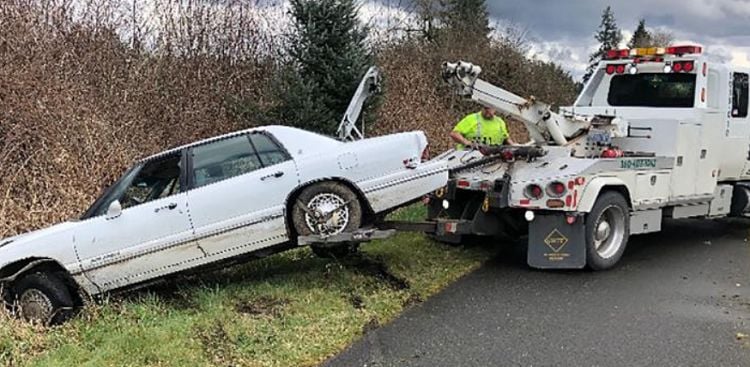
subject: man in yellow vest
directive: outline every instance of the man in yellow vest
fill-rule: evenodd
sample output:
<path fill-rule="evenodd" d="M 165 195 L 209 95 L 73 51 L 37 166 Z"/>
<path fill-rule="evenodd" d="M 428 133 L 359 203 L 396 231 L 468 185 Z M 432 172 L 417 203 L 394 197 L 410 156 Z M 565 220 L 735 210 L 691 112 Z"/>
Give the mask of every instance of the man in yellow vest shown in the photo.
<path fill-rule="evenodd" d="M 485 107 L 480 112 L 468 115 L 458 123 L 449 135 L 456 144 L 456 150 L 462 150 L 467 147 L 475 149 L 483 145 L 501 145 L 506 144 L 511 145 L 515 145 L 509 135 L 505 121 L 498 116 L 493 108 Z"/>

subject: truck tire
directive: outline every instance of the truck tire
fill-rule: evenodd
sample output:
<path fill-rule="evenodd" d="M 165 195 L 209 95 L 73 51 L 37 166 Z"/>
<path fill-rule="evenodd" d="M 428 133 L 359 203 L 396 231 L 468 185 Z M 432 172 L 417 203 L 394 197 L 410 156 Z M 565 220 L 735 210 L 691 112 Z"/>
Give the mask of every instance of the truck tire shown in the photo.
<path fill-rule="evenodd" d="M 625 199 L 619 192 L 607 191 L 600 195 L 591 211 L 587 216 L 585 225 L 587 266 L 593 270 L 606 270 L 615 266 L 623 255 L 629 238 L 630 224 L 629 208 Z"/>
<path fill-rule="evenodd" d="M 25 276 L 13 284 L 12 289 L 16 313 L 23 319 L 30 322 L 41 323 L 45 325 L 59 325 L 74 316 L 75 304 L 69 290 L 64 281 L 54 274 L 37 272 Z"/>
<path fill-rule="evenodd" d="M 333 182 L 325 182 L 316 184 L 304 189 L 293 205 L 292 212 L 292 221 L 296 233 L 300 236 L 319 234 L 331 235 L 358 230 L 362 224 L 362 207 L 357 195 L 344 185 Z M 316 255 L 326 258 L 339 258 L 355 252 L 358 248 L 357 244 L 347 243 L 335 246 L 324 246 L 312 245 L 311 248 Z M 321 223 L 311 216 L 310 212 L 326 215 L 332 211 L 336 211 L 325 222 Z"/>

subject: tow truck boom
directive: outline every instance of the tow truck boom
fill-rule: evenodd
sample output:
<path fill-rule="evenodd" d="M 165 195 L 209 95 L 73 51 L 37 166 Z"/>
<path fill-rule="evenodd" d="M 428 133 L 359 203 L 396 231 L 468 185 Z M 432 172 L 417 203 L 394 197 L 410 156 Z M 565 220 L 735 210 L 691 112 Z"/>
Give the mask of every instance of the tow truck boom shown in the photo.
<path fill-rule="evenodd" d="M 459 95 L 470 99 L 482 105 L 494 108 L 499 111 L 523 122 L 529 132 L 531 138 L 535 143 L 542 144 L 553 142 L 554 144 L 562 146 L 567 144 L 570 139 L 589 127 L 588 121 L 568 118 L 551 110 L 551 105 L 538 101 L 533 97 L 526 99 L 478 78 L 482 71 L 480 67 L 466 62 L 444 63 L 442 75 L 446 82 L 455 88 Z"/>

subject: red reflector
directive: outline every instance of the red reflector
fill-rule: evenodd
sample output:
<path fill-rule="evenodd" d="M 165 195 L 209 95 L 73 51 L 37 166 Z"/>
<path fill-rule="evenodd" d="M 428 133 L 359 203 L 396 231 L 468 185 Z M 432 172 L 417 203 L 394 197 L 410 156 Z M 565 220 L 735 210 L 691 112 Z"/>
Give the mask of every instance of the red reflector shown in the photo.
<path fill-rule="evenodd" d="M 615 73 L 615 66 L 613 65 L 608 65 L 606 68 L 606 72 L 609 76 L 610 75 Z"/>
<path fill-rule="evenodd" d="M 521 199 L 519 203 L 524 206 L 530 205 L 531 201 L 530 199 Z"/>
<path fill-rule="evenodd" d="M 566 204 L 566 206 L 570 207 L 572 203 L 572 197 L 571 195 L 567 195 L 565 200 Z"/>
<path fill-rule="evenodd" d="M 461 180 L 457 181 L 457 187 L 462 187 L 466 188 L 471 186 L 470 182 L 465 180 Z"/>
<path fill-rule="evenodd" d="M 572 225 L 576 223 L 577 217 L 575 216 L 566 216 L 566 222 L 570 225 Z"/>
<path fill-rule="evenodd" d="M 574 190 L 575 182 L 573 181 L 569 181 L 568 184 L 568 189 L 572 190 L 573 188 Z"/>
<path fill-rule="evenodd" d="M 453 233 L 457 232 L 457 224 L 455 223 L 448 222 L 444 224 L 444 231 L 447 233 Z"/>
<path fill-rule="evenodd" d="M 580 186 L 581 184 L 582 186 L 585 182 L 585 178 L 583 177 L 579 177 L 575 179 L 575 184 Z"/>

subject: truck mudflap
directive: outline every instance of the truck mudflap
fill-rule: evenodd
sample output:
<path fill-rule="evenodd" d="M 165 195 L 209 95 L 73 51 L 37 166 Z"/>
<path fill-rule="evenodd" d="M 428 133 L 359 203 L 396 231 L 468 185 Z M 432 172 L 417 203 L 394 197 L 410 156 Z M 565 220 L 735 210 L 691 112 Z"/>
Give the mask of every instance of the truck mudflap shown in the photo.
<path fill-rule="evenodd" d="M 527 262 L 530 267 L 541 269 L 579 269 L 585 267 L 586 263 L 585 224 L 583 215 L 570 216 L 561 213 L 551 214 L 537 213 L 535 218 L 530 223 L 527 256 Z M 569 220 L 574 221 L 570 225 Z"/>

